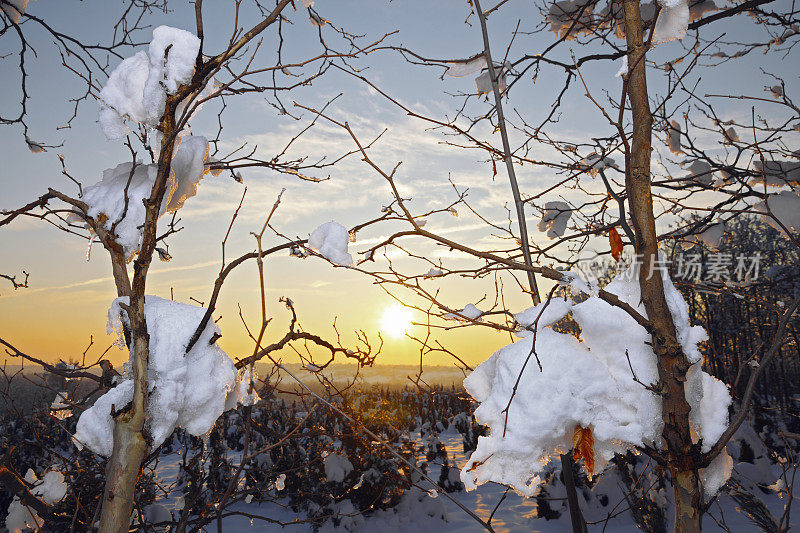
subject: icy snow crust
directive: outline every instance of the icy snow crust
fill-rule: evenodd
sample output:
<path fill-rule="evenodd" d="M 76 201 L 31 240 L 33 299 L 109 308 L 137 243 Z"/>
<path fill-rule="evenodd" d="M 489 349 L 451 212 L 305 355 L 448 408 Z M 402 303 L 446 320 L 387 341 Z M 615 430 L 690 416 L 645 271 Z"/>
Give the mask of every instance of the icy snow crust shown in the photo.
<path fill-rule="evenodd" d="M 612 457 L 638 446 L 659 444 L 662 426 L 660 398 L 633 379 L 630 366 L 641 383 L 656 383 L 658 379 L 656 360 L 649 342 L 649 334 L 624 311 L 592 295 L 580 304 L 554 300 L 547 307 L 539 323 L 535 337 L 536 352 L 543 368 L 540 373 L 533 354 L 508 411 L 507 427 L 504 412 L 521 369 L 531 351 L 534 334 L 497 351 L 464 380 L 468 392 L 481 403 L 474 414 L 479 422 L 489 426 L 491 435 L 479 438 L 477 448 L 462 470 L 461 478 L 468 490 L 488 481 L 508 484 L 525 496 L 533 496 L 539 488 L 541 473 L 551 458 L 572 448 L 572 436 L 576 426 L 591 428 L 594 436 L 595 474 L 603 471 Z M 726 385 L 701 370 L 697 343 L 707 338 L 704 329 L 689 325 L 687 304 L 664 273 L 665 292 L 681 344 L 692 366 L 686 385 L 692 423 L 706 451 L 727 426 L 730 398 Z M 646 316 L 641 300 L 636 264 L 605 288 Z M 706 490 L 717 490 L 731 473 L 722 457 L 705 470 Z M 580 339 L 554 331 L 548 326 L 570 312 L 581 329 Z M 545 305 L 541 305 L 514 316 L 521 325 L 531 326 Z"/>
<path fill-rule="evenodd" d="M 142 238 L 146 211 L 143 200 L 149 198 L 155 181 L 158 169 L 158 164 L 136 164 L 131 176 L 132 163 L 128 162 L 104 171 L 102 181 L 85 188 L 82 199 L 88 206 L 87 215 L 96 219 L 101 213 L 107 217 L 103 227 L 110 232 L 114 227 L 114 233 L 117 241 L 123 248 L 128 261 L 139 251 Z M 171 165 L 171 172 L 160 213 L 173 212 L 180 208 L 187 198 L 195 195 L 198 183 L 205 173 L 208 156 L 208 141 L 202 136 L 184 136 L 177 147 Z"/>
<path fill-rule="evenodd" d="M 179 425 L 192 435 L 199 436 L 207 433 L 224 410 L 229 392 L 242 398 L 242 389 L 237 382 L 237 371 L 231 359 L 215 344 L 208 344 L 213 335 L 221 332 L 211 320 L 190 351 L 185 353 L 187 343 L 205 313 L 204 308 L 146 295 L 145 308 L 150 354 L 148 373 L 150 392 L 148 400 L 148 430 L 153 440 L 152 447 L 158 447 Z M 114 421 L 111 415 L 112 404 L 118 411 L 133 399 L 133 377 L 127 372 L 120 383 L 98 399 L 95 404 L 80 416 L 74 438 L 76 442 L 103 456 L 109 456 L 113 448 L 113 431 Z M 129 322 L 121 304 L 128 304 L 128 297 L 120 297 L 113 301 L 108 316 L 109 329 L 120 331 L 122 324 Z M 250 373 L 246 371 L 239 374 L 239 378 L 250 380 Z"/>
<path fill-rule="evenodd" d="M 99 117 L 100 126 L 107 138 L 117 139 L 125 136 L 129 130 L 127 120 L 151 126 L 157 124 L 164 110 L 167 94 L 174 94 L 179 86 L 189 82 L 194 72 L 195 61 L 199 51 L 200 41 L 195 35 L 187 31 L 165 26 L 159 26 L 153 30 L 153 39 L 150 44 L 148 53 L 141 51 L 133 56 L 122 61 L 114 70 L 99 95 L 101 106 Z"/>

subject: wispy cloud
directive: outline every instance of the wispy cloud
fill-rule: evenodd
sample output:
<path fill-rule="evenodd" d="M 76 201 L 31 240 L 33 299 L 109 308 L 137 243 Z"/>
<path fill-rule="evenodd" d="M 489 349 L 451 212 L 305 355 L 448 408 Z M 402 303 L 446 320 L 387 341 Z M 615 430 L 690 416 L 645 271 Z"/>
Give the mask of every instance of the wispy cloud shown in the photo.
<path fill-rule="evenodd" d="M 109 276 L 106 277 L 94 278 L 87 280 L 63 285 L 33 288 L 17 291 L 3 297 L 3 299 L 12 298 L 15 296 L 26 296 L 34 293 L 47 292 L 67 291 L 73 289 L 96 285 L 113 281 L 113 277 Z M 219 261 L 207 261 L 196 264 L 155 269 L 150 270 L 150 275 L 154 275 L 205 268 L 214 265 L 218 265 Z"/>

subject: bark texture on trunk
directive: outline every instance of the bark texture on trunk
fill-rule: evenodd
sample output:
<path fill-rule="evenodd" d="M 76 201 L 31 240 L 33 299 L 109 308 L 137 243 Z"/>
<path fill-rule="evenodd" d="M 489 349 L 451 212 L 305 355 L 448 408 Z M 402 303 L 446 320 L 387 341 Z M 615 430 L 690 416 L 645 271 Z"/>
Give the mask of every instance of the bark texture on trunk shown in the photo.
<path fill-rule="evenodd" d="M 100 528 L 101 532 L 125 533 L 129 531 L 129 525 L 135 499 L 136 482 L 138 478 L 141 464 L 146 455 L 148 446 L 143 434 L 144 422 L 144 395 L 139 395 L 138 402 L 134 402 L 141 407 L 133 407 L 125 413 L 116 417 L 114 429 L 114 442 L 113 451 L 106 468 L 106 483 L 103 496 Z"/>
<path fill-rule="evenodd" d="M 677 532 L 695 532 L 701 529 L 701 495 L 699 477 L 693 459 L 697 451 L 692 443 L 689 421 L 690 407 L 686 399 L 684 385 L 689 364 L 678 340 L 672 316 L 666 301 L 661 273 L 656 263 L 659 259 L 650 177 L 650 169 L 652 129 L 652 115 L 649 106 L 645 67 L 646 51 L 639 0 L 623 0 L 624 23 L 628 50 L 628 97 L 632 111 L 633 131 L 630 141 L 630 152 L 626 158 L 626 187 L 635 239 L 634 246 L 640 262 L 639 280 L 642 300 L 653 328 L 652 341 L 657 360 L 662 394 L 663 437 L 675 496 L 675 528 Z"/>

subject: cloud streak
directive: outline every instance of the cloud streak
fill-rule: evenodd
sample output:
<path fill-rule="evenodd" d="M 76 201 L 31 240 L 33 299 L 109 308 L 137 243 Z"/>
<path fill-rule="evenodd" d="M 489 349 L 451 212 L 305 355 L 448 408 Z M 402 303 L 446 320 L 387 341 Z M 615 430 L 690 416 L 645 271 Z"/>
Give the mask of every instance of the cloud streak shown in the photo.
<path fill-rule="evenodd" d="M 72 289 L 95 285 L 113 281 L 113 277 L 109 276 L 105 277 L 95 278 L 79 282 L 56 286 L 33 288 L 15 292 L 3 297 L 3 299 L 13 298 L 15 296 L 26 296 L 35 293 L 46 292 L 67 291 Z M 219 261 L 207 261 L 190 265 L 163 268 L 161 269 L 154 269 L 150 271 L 150 275 L 156 275 L 181 271 L 200 269 L 219 264 Z"/>

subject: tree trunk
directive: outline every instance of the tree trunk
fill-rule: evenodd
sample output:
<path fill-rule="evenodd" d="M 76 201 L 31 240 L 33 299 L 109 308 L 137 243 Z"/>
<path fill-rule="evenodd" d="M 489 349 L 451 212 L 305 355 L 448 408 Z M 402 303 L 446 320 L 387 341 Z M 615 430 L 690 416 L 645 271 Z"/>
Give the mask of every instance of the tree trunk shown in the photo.
<path fill-rule="evenodd" d="M 101 533 L 124 533 L 129 531 L 130 519 L 134 504 L 136 484 L 141 468 L 150 446 L 145 432 L 148 392 L 149 339 L 144 308 L 146 280 L 157 239 L 157 222 L 168 179 L 171 172 L 171 162 L 174 148 L 175 120 L 175 108 L 183 95 L 169 97 L 159 127 L 163 134 L 158 164 L 158 170 L 151 194 L 145 202 L 146 213 L 140 250 L 134 262 L 133 277 L 129 292 L 129 304 L 126 311 L 130 327 L 130 348 L 132 356 L 132 371 L 134 383 L 133 399 L 129 406 L 114 406 L 119 411 L 124 407 L 125 412 L 118 414 L 115 418 L 113 449 L 107 467 L 100 525 Z M 115 277 L 118 281 L 125 277 L 116 264 L 116 257 L 112 255 Z M 123 294 L 122 290 L 118 287 L 118 293 Z"/>
<path fill-rule="evenodd" d="M 701 490 L 699 475 L 697 470 L 680 470 L 676 468 L 670 468 L 675 502 L 675 532 L 701 532 L 702 519 Z"/>
<path fill-rule="evenodd" d="M 685 396 L 684 384 L 689 364 L 678 341 L 671 313 L 666 301 L 661 273 L 656 267 L 659 260 L 650 178 L 652 117 L 649 105 L 645 70 L 646 48 L 643 37 L 643 24 L 638 0 L 623 0 L 624 23 L 628 50 L 628 96 L 632 110 L 633 128 L 629 151 L 626 155 L 626 186 L 632 223 L 636 238 L 634 244 L 640 263 L 639 279 L 642 300 L 653 328 L 651 335 L 658 366 L 662 395 L 663 438 L 674 490 L 676 513 L 675 528 L 677 532 L 693 532 L 701 530 L 701 497 L 698 473 L 692 459 L 694 451 L 689 424 L 690 407 Z"/>
<path fill-rule="evenodd" d="M 144 284 L 141 282 L 139 291 L 133 292 L 129 287 L 126 292 L 118 283 L 118 294 L 123 295 L 127 292 L 130 297 L 127 313 L 130 329 L 124 332 L 132 354 L 134 387 L 133 400 L 128 406 L 113 406 L 119 413 L 115 418 L 113 437 L 113 449 L 106 468 L 106 483 L 103 495 L 100 532 L 124 533 L 129 531 L 130 519 L 135 500 L 136 482 L 140 473 L 141 465 L 147 454 L 149 447 L 144 431 L 145 427 L 148 385 L 147 374 L 149 355 L 149 339 L 144 312 Z M 141 273 L 140 259 L 137 258 L 135 272 Z M 118 262 L 119 257 L 113 257 L 114 265 Z M 139 276 L 135 275 L 134 284 Z"/>
<path fill-rule="evenodd" d="M 115 419 L 113 452 L 106 469 L 106 483 L 102 503 L 100 526 L 100 532 L 128 533 L 135 498 L 135 490 L 141 464 L 146 455 L 148 446 L 143 436 L 144 418 L 144 408 L 130 410 Z"/>

